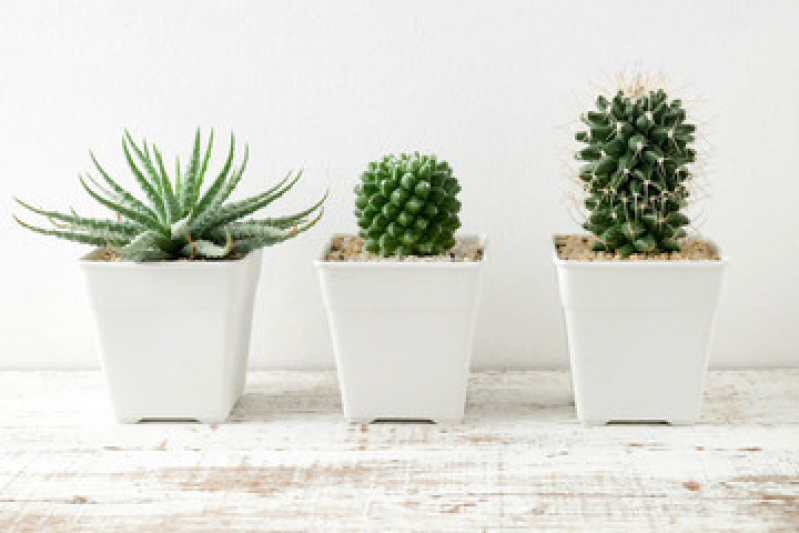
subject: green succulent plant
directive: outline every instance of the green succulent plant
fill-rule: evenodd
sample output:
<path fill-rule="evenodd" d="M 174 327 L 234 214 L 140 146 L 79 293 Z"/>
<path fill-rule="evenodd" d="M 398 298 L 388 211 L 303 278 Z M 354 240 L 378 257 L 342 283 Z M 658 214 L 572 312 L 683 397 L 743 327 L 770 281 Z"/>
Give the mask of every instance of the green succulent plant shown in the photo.
<path fill-rule="evenodd" d="M 16 198 L 17 202 L 26 209 L 49 219 L 56 229 L 38 227 L 16 219 L 23 227 L 38 233 L 85 244 L 112 249 L 124 261 L 160 261 L 184 258 L 222 259 L 285 241 L 310 228 L 320 219 L 325 196 L 311 207 L 295 214 L 273 218 L 242 220 L 248 216 L 272 204 L 292 188 L 301 177 L 302 172 L 290 173 L 276 185 L 257 195 L 237 201 L 227 201 L 241 180 L 247 164 L 249 150 L 245 145 L 244 156 L 238 164 L 234 164 L 235 139 L 232 133 L 227 157 L 222 168 L 208 186 L 203 189 L 213 145 L 212 131 L 202 151 L 203 142 L 198 128 L 188 164 L 181 173 L 180 159 L 176 158 L 174 177 L 168 176 L 160 149 L 143 141 L 139 146 L 126 130 L 122 143 L 126 161 L 135 180 L 145 194 L 143 199 L 137 198 L 109 175 L 90 151 L 91 158 L 99 179 L 88 173 L 79 176 L 80 184 L 93 199 L 116 214 L 116 219 L 99 219 L 37 208 Z"/>
<path fill-rule="evenodd" d="M 637 253 L 654 253 L 680 251 L 680 238 L 686 235 L 684 228 L 691 220 L 681 211 L 686 207 L 690 195 L 688 185 L 693 176 L 690 166 L 696 160 L 696 152 L 692 147 L 695 140 L 695 125 L 686 122 L 686 113 L 679 99 L 671 99 L 663 89 L 645 91 L 639 83 L 626 90 L 621 90 L 610 99 L 600 95 L 596 101 L 596 108 L 580 117 L 588 130 L 576 133 L 576 140 L 588 145 L 576 152 L 576 158 L 585 162 L 578 173 L 586 192 L 585 205 L 590 214 L 583 227 L 596 236 L 594 250 L 618 253 L 622 258 Z"/>
<path fill-rule="evenodd" d="M 384 256 L 432 255 L 444 253 L 456 244 L 454 233 L 460 226 L 458 215 L 461 205 L 456 197 L 461 188 L 448 163 L 437 159 L 434 155 L 414 154 L 388 155 L 378 161 L 370 163 L 367 170 L 361 176 L 361 183 L 356 186 L 355 213 L 360 230 L 359 235 L 365 239 L 365 250 Z"/>

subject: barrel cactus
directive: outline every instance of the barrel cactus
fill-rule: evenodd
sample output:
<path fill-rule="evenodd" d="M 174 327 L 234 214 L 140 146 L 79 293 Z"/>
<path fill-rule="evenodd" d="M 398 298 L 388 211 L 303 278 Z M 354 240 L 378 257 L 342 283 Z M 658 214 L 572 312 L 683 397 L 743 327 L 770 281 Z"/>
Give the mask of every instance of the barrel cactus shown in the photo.
<path fill-rule="evenodd" d="M 385 256 L 436 255 L 446 252 L 456 244 L 454 233 L 460 226 L 458 214 L 461 206 L 457 196 L 461 188 L 448 163 L 437 159 L 434 155 L 414 154 L 388 155 L 379 161 L 370 163 L 367 170 L 361 175 L 361 183 L 355 187 L 356 199 L 355 213 L 360 229 L 359 235 L 365 239 L 365 250 Z"/>
<path fill-rule="evenodd" d="M 162 155 L 158 148 L 143 141 L 138 145 L 127 131 L 122 143 L 126 161 L 135 180 L 145 195 L 140 199 L 109 175 L 92 154 L 96 174 L 86 173 L 79 178 L 82 186 L 92 198 L 116 216 L 110 219 L 83 217 L 74 212 L 68 213 L 38 208 L 17 199 L 22 207 L 49 220 L 55 228 L 44 228 L 16 219 L 24 227 L 41 234 L 107 249 L 112 256 L 124 261 L 159 261 L 183 259 L 229 259 L 253 250 L 283 242 L 312 227 L 319 219 L 324 198 L 301 212 L 284 216 L 259 219 L 245 218 L 274 203 L 293 187 L 301 176 L 301 172 L 289 174 L 274 186 L 254 196 L 236 201 L 228 201 L 241 179 L 247 164 L 248 152 L 246 148 L 239 164 L 234 163 L 235 143 L 232 133 L 226 159 L 221 169 L 207 186 L 203 187 L 213 144 L 213 131 L 203 151 L 201 132 L 197 130 L 188 164 L 181 170 L 179 158 L 172 178 L 167 172 Z"/>
<path fill-rule="evenodd" d="M 588 129 L 576 134 L 575 139 L 587 145 L 576 153 L 576 158 L 585 162 L 578 173 L 586 193 L 585 206 L 590 213 L 583 227 L 595 235 L 593 250 L 616 253 L 623 258 L 636 254 L 675 252 L 680 250 L 680 241 L 686 234 L 684 227 L 691 222 L 683 212 L 690 195 L 688 185 L 692 177 L 691 164 L 695 162 L 696 152 L 692 147 L 695 140 L 695 126 L 686 121 L 686 114 L 680 99 L 671 99 L 663 89 L 645 90 L 641 84 L 634 84 L 629 88 L 620 90 L 610 99 L 600 95 L 596 101 L 596 108 L 580 117 Z"/>

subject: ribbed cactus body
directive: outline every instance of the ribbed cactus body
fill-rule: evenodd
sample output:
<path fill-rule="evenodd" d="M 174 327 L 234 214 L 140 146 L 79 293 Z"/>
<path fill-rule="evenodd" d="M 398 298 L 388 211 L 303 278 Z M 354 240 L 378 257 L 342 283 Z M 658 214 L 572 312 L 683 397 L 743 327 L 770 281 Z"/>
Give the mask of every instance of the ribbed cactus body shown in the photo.
<path fill-rule="evenodd" d="M 645 93 L 627 94 L 620 91 L 611 100 L 599 95 L 595 108 L 581 117 L 588 129 L 575 134 L 576 139 L 587 145 L 576 153 L 576 158 L 585 161 L 579 175 L 587 195 L 584 203 L 590 214 L 583 227 L 596 236 L 594 250 L 616 252 L 623 258 L 635 253 L 656 253 L 680 250 L 679 239 L 685 236 L 684 226 L 691 222 L 681 211 L 686 205 L 689 194 L 687 183 L 692 177 L 688 166 L 695 161 L 696 153 L 691 147 L 694 141 L 695 126 L 686 122 L 686 115 L 680 100 L 671 100 L 662 89 Z"/>
<path fill-rule="evenodd" d="M 376 162 L 370 163 L 367 171 L 362 174 L 360 183 L 355 187 L 356 199 L 355 213 L 360 229 L 359 235 L 365 239 L 365 250 L 385 256 L 432 255 L 444 253 L 455 245 L 454 233 L 460 226 L 458 215 L 461 205 L 456 197 L 461 188 L 448 163 L 437 159 L 434 155 L 414 154 L 389 155 Z"/>

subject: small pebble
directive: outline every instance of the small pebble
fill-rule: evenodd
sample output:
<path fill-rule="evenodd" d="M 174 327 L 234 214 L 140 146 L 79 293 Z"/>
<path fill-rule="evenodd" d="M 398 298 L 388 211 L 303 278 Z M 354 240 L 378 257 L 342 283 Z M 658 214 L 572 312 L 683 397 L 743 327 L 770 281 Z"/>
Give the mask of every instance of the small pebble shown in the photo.
<path fill-rule="evenodd" d="M 348 235 L 338 235 L 333 237 L 330 247 L 325 257 L 325 261 L 338 262 L 394 262 L 398 261 L 407 262 L 477 262 L 483 260 L 483 249 L 479 244 L 463 242 L 459 240 L 451 250 L 443 254 L 434 256 L 407 256 L 402 258 L 394 256 L 384 257 L 368 252 L 364 250 L 364 240 L 359 237 Z"/>
<path fill-rule="evenodd" d="M 578 235 L 557 236 L 555 242 L 558 258 L 566 260 L 591 261 L 678 261 L 682 260 L 701 261 L 719 260 L 718 248 L 711 242 L 696 236 L 686 237 L 680 240 L 681 250 L 678 252 L 646 254 L 639 253 L 630 255 L 627 259 L 622 259 L 618 254 L 600 251 L 596 252 L 591 249 L 596 238 L 592 236 L 587 237 Z"/>

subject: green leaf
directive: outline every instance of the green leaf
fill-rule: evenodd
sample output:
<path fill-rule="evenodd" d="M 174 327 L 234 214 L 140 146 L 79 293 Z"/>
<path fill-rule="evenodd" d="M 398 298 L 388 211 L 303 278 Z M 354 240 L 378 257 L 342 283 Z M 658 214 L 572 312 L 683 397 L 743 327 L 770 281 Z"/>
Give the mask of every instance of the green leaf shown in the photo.
<path fill-rule="evenodd" d="M 208 240 L 197 240 L 192 243 L 187 244 L 182 250 L 183 253 L 190 256 L 194 256 L 194 255 L 205 258 L 214 258 L 216 259 L 225 257 L 231 252 L 233 244 L 229 231 L 226 235 L 226 246 L 220 246 Z"/>
<path fill-rule="evenodd" d="M 193 209 L 193 195 L 195 190 L 198 172 L 199 172 L 199 165 L 201 141 L 201 135 L 199 127 L 196 131 L 192 154 L 189 165 L 186 171 L 180 197 L 180 202 L 182 206 L 184 215 Z"/>
<path fill-rule="evenodd" d="M 69 224 L 72 229 L 91 230 L 118 233 L 122 236 L 129 236 L 137 234 L 141 231 L 140 226 L 127 222 L 121 222 L 109 220 L 102 220 L 80 217 L 76 215 L 69 215 L 54 211 L 45 210 L 34 207 L 26 203 L 15 197 L 14 200 L 23 207 L 34 213 Z"/>
<path fill-rule="evenodd" d="M 87 244 L 97 246 L 106 246 L 110 240 L 107 236 L 89 235 L 71 231 L 67 231 L 51 230 L 31 225 L 22 221 L 15 216 L 14 219 L 22 226 L 30 230 L 43 235 L 51 236 L 83 244 Z"/>
<path fill-rule="evenodd" d="M 234 170 L 229 180 L 225 182 L 222 188 L 214 200 L 214 204 L 218 207 L 222 205 L 230 196 L 240 182 L 244 172 L 246 170 L 249 158 L 249 150 L 248 145 L 245 144 L 244 151 L 244 155 L 238 168 Z"/>
<path fill-rule="evenodd" d="M 298 228 L 295 228 L 290 231 L 283 230 L 282 237 L 280 233 L 264 231 L 261 235 L 254 235 L 243 240 L 236 245 L 237 250 L 243 252 L 247 252 L 279 243 L 294 237 L 308 230 L 312 227 L 321 219 L 323 212 L 320 210 L 319 214 L 310 222 Z M 235 223 L 228 226 L 232 228 L 239 224 L 248 224 L 246 223 Z"/>
<path fill-rule="evenodd" d="M 163 232 L 164 228 L 160 226 L 157 222 L 152 220 L 145 214 L 126 207 L 102 197 L 90 188 L 81 177 L 80 181 L 83 187 L 96 201 L 115 212 L 150 229 Z"/>
<path fill-rule="evenodd" d="M 175 222 L 181 215 L 182 211 L 171 185 L 170 181 L 165 169 L 160 151 L 154 145 L 153 149 L 160 173 L 160 180 L 162 184 L 163 198 L 165 209 L 167 222 L 171 224 Z"/>
<path fill-rule="evenodd" d="M 125 129 L 125 136 L 129 146 L 133 149 L 134 153 L 147 174 L 146 177 L 152 186 L 159 187 L 161 180 L 161 178 L 154 165 L 149 153 L 149 149 L 145 140 L 142 144 L 143 149 L 140 149 L 128 131 Z"/>
<path fill-rule="evenodd" d="M 163 237 L 161 233 L 153 230 L 149 230 L 140 234 L 129 243 L 117 250 L 121 259 L 128 259 L 130 256 L 144 252 L 151 251 L 161 251 L 159 245 L 162 241 Z"/>
<path fill-rule="evenodd" d="M 230 224 L 222 228 L 218 228 L 209 234 L 213 241 L 225 236 L 228 232 L 233 239 L 245 239 L 254 238 L 275 239 L 277 241 L 285 240 L 291 233 L 285 229 L 272 226 L 255 224 L 244 222 L 239 222 Z"/>
<path fill-rule="evenodd" d="M 194 191 L 192 191 L 192 206 L 195 203 L 197 198 L 198 198 L 211 155 L 214 137 L 214 133 L 212 128 L 209 138 L 205 154 L 202 165 L 198 174 Z"/>
<path fill-rule="evenodd" d="M 125 138 L 123 138 L 123 150 L 125 154 L 126 160 L 137 182 L 145 193 L 156 213 L 161 221 L 165 220 L 165 209 L 161 198 L 151 183 L 145 177 L 136 165 L 131 155 Z M 129 137 L 129 135 L 126 131 L 126 136 Z"/>
<path fill-rule="evenodd" d="M 91 150 L 90 152 L 90 156 L 96 169 L 104 180 L 112 190 L 115 193 L 119 196 L 119 199 L 140 211 L 146 212 L 154 220 L 158 220 L 158 215 L 124 188 L 115 181 L 110 176 L 99 163 Z"/>
<path fill-rule="evenodd" d="M 217 217 L 207 224 L 207 227 L 211 227 L 222 226 L 228 223 L 242 218 L 252 213 L 265 207 L 281 197 L 295 185 L 302 175 L 301 170 L 288 184 L 273 192 L 274 188 L 260 194 L 241 201 L 226 205 L 219 213 Z"/>
<path fill-rule="evenodd" d="M 194 209 L 194 216 L 199 219 L 203 218 L 208 208 L 214 201 L 224 185 L 231 168 L 235 152 L 235 137 L 231 132 L 231 138 L 229 151 L 227 159 L 221 171 L 210 187 L 206 191 Z"/>
<path fill-rule="evenodd" d="M 309 215 L 321 207 L 329 196 L 329 191 L 326 191 L 324 195 L 317 203 L 303 211 L 295 214 L 281 217 L 269 218 L 258 220 L 243 221 L 242 224 L 254 223 L 255 224 L 262 224 L 275 227 L 284 228 L 288 228 L 303 221 Z"/>
<path fill-rule="evenodd" d="M 172 224 L 170 228 L 171 238 L 174 240 L 185 238 L 189 235 L 189 229 L 191 222 L 191 213 L 182 219 Z"/>
<path fill-rule="evenodd" d="M 207 207 L 203 211 L 201 215 L 195 217 L 195 221 L 192 226 L 192 231 L 201 231 L 216 226 L 212 220 L 219 215 L 219 211 L 225 208 L 221 207 L 239 183 L 247 165 L 249 152 L 246 144 L 245 151 L 240 167 L 232 172 L 230 179 L 226 181 Z"/>
<path fill-rule="evenodd" d="M 150 155 L 147 143 L 143 140 L 143 150 L 139 149 L 128 132 L 126 131 L 127 138 L 137 157 L 147 173 L 150 181 L 158 186 L 159 197 L 159 201 L 164 213 L 164 221 L 168 224 L 172 224 L 182 216 L 181 208 L 175 198 L 171 183 L 164 167 L 160 152 L 154 144 L 153 151 L 157 160 L 158 170 Z"/>
<path fill-rule="evenodd" d="M 176 172 L 175 177 L 175 184 L 174 191 L 177 196 L 180 197 L 182 189 L 182 177 L 181 172 L 180 161 L 179 156 L 176 156 L 175 161 Z"/>

